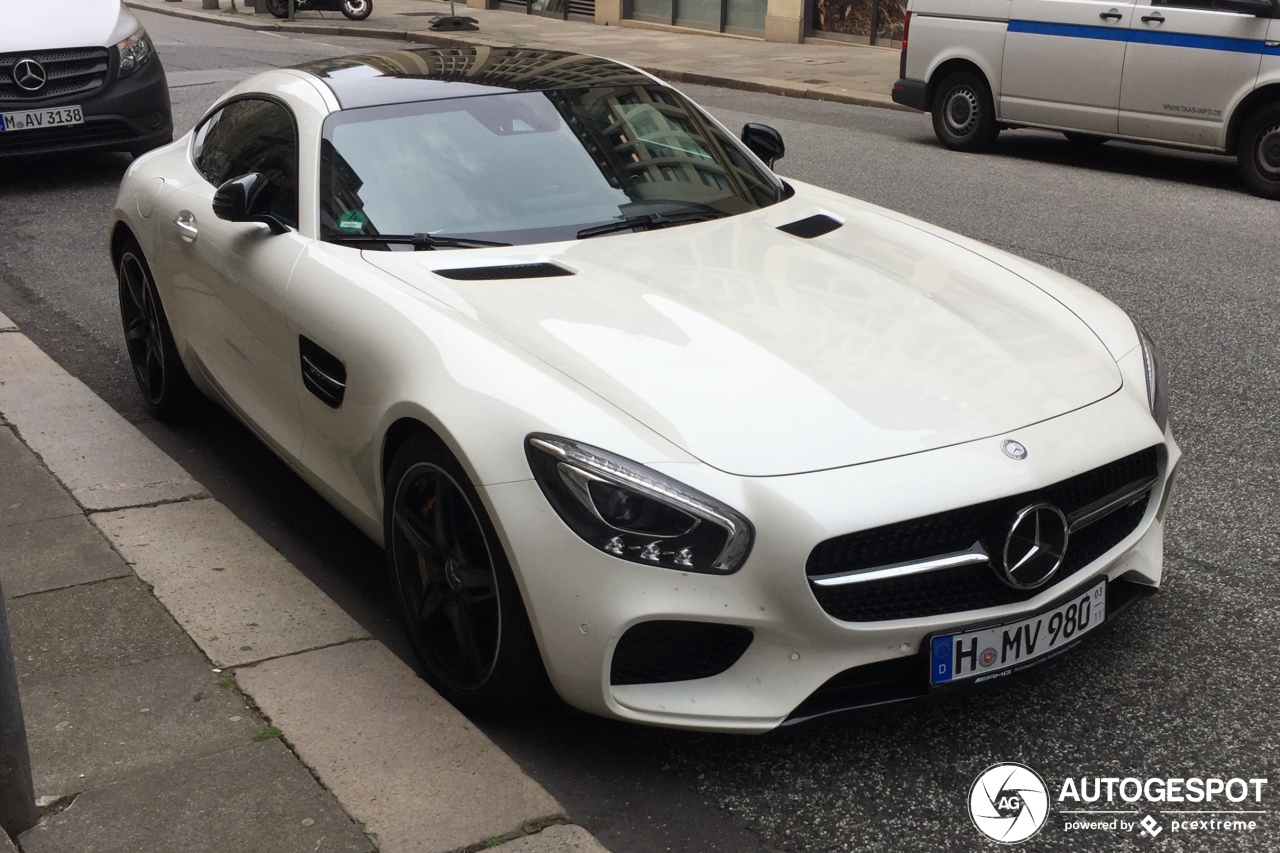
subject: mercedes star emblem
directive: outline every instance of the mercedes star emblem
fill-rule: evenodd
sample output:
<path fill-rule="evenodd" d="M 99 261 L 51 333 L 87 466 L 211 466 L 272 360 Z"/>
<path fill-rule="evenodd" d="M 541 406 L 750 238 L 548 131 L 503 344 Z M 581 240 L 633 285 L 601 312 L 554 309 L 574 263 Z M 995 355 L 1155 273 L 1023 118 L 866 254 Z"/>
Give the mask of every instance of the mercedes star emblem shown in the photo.
<path fill-rule="evenodd" d="M 1014 460 L 1023 460 L 1027 458 L 1028 452 L 1025 446 L 1016 440 L 1006 440 L 1002 443 L 1001 448 L 1005 455 Z"/>
<path fill-rule="evenodd" d="M 1035 589 L 1049 582 L 1061 566 L 1066 552 L 1069 535 L 1068 521 L 1061 510 L 1047 503 L 1037 503 L 1020 510 L 1016 515 L 1003 546 L 1003 566 L 996 571 L 1001 580 L 1014 589 Z"/>
<path fill-rule="evenodd" d="M 17 61 L 13 67 L 12 76 L 15 83 L 24 90 L 30 92 L 37 92 L 45 86 L 47 79 L 47 73 L 41 64 L 30 58 L 24 58 Z"/>

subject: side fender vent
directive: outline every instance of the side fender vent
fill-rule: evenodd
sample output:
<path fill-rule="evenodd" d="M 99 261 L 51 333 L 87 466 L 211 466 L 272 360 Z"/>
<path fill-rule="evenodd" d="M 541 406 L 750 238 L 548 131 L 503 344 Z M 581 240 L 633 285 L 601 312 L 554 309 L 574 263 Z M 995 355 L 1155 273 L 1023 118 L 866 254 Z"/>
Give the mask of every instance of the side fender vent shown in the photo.
<path fill-rule="evenodd" d="M 503 280 L 571 276 L 575 273 L 556 264 L 545 262 L 534 263 L 435 270 L 435 274 L 449 279 L 474 281 L 485 280 Z"/>
<path fill-rule="evenodd" d="M 304 386 L 309 392 L 331 408 L 338 409 L 341 405 L 345 395 L 347 376 L 346 368 L 342 361 L 304 336 L 299 336 L 301 376 Z"/>
<path fill-rule="evenodd" d="M 781 231 L 805 239 L 811 239 L 831 232 L 841 227 L 843 223 L 834 217 L 824 214 L 818 214 L 777 227 Z"/>

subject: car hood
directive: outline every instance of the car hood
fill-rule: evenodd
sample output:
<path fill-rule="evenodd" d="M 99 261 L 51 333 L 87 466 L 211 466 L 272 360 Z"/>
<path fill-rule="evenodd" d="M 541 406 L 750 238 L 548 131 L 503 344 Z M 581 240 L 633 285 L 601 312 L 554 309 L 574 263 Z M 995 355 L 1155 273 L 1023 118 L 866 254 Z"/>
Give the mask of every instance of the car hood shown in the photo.
<path fill-rule="evenodd" d="M 21 14 L 10 12 L 0 30 L 0 52 L 13 52 L 96 46 L 111 46 L 126 38 L 142 26 L 138 19 L 121 4 L 107 0 L 40 0 L 23 3 Z"/>
<path fill-rule="evenodd" d="M 563 243 L 490 250 L 364 253 L 367 261 L 451 305 L 617 406 L 693 456 L 723 471 L 748 476 L 781 475 L 853 465 L 1003 434 L 1093 403 L 1120 388 L 1121 374 L 1106 347 L 1071 310 L 1033 284 L 974 252 L 869 205 L 797 198 L 754 213 L 698 224 Z M 574 275 L 500 280 L 476 268 L 534 262 L 557 264 Z M 805 240 L 776 227 L 819 213 L 834 216 L 845 224 L 831 233 Z M 437 273 L 461 268 L 481 280 L 457 280 Z"/>

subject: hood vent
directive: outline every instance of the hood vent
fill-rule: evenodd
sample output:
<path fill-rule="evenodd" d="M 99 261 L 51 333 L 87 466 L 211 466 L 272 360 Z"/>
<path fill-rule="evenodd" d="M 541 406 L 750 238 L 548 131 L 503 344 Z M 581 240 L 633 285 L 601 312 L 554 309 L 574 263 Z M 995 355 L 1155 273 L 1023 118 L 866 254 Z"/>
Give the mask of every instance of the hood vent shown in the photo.
<path fill-rule="evenodd" d="M 449 279 L 470 281 L 522 279 L 567 276 L 575 275 L 572 271 L 552 263 L 541 262 L 535 263 L 433 270 L 435 274 Z"/>
<path fill-rule="evenodd" d="M 843 223 L 834 217 L 824 214 L 818 214 L 777 227 L 781 231 L 805 239 L 811 239 L 828 233 L 842 227 Z"/>

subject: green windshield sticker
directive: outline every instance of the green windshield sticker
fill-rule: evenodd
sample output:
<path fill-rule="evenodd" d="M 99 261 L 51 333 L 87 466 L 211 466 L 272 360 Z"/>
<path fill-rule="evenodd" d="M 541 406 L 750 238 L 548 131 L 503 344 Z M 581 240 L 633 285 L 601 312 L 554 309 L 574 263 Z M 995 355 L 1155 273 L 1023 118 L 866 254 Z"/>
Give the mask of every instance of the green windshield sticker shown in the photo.
<path fill-rule="evenodd" d="M 368 221 L 368 217 L 361 210 L 348 210 L 341 214 L 337 221 L 338 228 L 343 232 L 354 233 L 363 230 Z"/>

